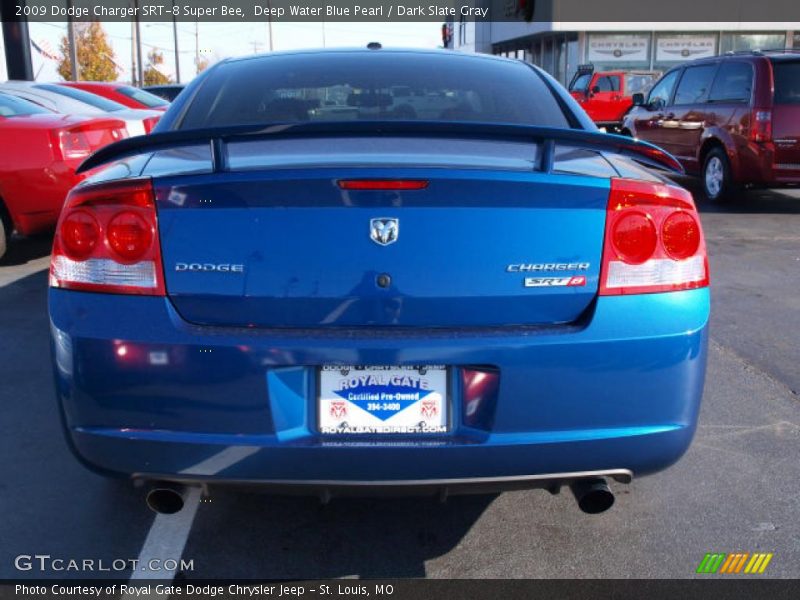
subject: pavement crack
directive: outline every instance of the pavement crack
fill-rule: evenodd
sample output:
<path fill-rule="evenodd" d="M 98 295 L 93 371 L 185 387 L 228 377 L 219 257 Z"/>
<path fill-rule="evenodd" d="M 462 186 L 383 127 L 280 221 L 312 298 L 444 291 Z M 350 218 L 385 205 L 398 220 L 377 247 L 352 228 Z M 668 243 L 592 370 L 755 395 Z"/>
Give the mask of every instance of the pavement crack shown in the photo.
<path fill-rule="evenodd" d="M 766 371 L 737 352 L 731 346 L 726 346 L 718 342 L 714 338 L 709 338 L 709 343 L 711 347 L 732 360 L 741 364 L 742 368 L 749 372 L 760 376 L 777 386 L 783 389 L 792 399 L 798 399 L 798 392 L 783 381 Z"/>

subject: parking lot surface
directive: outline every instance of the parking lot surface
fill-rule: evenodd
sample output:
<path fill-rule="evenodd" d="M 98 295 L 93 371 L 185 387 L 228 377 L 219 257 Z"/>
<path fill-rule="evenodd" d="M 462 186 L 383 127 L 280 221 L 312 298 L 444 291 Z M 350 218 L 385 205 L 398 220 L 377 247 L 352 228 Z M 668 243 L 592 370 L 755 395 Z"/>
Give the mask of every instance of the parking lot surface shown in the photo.
<path fill-rule="evenodd" d="M 699 203 L 710 252 L 713 302 L 709 368 L 698 434 L 687 455 L 671 469 L 626 485 L 613 485 L 618 501 L 609 512 L 594 517 L 580 512 L 568 489 L 556 496 L 540 491 L 451 498 L 445 504 L 433 499 L 337 499 L 325 506 L 310 498 L 279 498 L 251 492 L 211 489 L 209 498 L 199 504 L 195 518 L 154 516 L 144 504 L 144 492 L 123 481 L 109 481 L 87 471 L 70 455 L 62 435 L 52 387 L 46 304 L 48 238 L 19 239 L 0 265 L 0 511 L 5 517 L 0 528 L 0 578 L 130 576 L 130 572 L 19 571 L 14 565 L 17 555 L 45 554 L 66 559 L 135 559 L 167 538 L 169 550 L 192 562 L 192 569 L 178 577 L 211 578 L 435 577 L 439 578 L 572 577 L 691 577 L 706 552 L 774 552 L 765 577 L 800 577 L 800 520 L 797 505 L 800 446 L 800 192 L 748 191 L 723 207 Z M 680 181 L 697 192 L 695 181 Z"/>

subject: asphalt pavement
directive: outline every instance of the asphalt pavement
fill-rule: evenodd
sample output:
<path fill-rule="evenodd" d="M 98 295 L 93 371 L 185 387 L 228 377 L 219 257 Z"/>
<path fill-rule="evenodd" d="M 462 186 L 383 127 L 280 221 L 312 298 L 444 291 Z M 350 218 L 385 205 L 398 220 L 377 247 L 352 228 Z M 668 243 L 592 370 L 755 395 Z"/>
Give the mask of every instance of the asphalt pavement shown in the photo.
<path fill-rule="evenodd" d="M 691 577 L 706 552 L 774 552 L 764 577 L 800 577 L 800 416 L 800 192 L 750 191 L 723 207 L 700 203 L 710 253 L 713 303 L 709 368 L 698 433 L 688 454 L 674 467 L 626 486 L 614 485 L 618 503 L 608 512 L 594 517 L 581 513 L 567 490 L 556 496 L 540 491 L 450 498 L 445 504 L 432 499 L 336 499 L 326 506 L 311 498 L 280 498 L 252 492 L 212 489 L 193 519 L 156 518 L 144 505 L 143 492 L 124 481 L 106 480 L 85 470 L 69 453 L 61 431 L 52 385 L 46 304 L 48 238 L 18 239 L 0 265 L 0 515 L 0 578 L 45 577 L 130 576 L 130 570 L 101 572 L 18 570 L 20 555 L 49 555 L 53 558 L 105 561 L 140 558 L 165 535 L 191 567 L 177 577 L 274 578 L 383 577 L 429 576 L 439 578 L 574 577 Z M 692 179 L 681 182 L 696 189 Z"/>

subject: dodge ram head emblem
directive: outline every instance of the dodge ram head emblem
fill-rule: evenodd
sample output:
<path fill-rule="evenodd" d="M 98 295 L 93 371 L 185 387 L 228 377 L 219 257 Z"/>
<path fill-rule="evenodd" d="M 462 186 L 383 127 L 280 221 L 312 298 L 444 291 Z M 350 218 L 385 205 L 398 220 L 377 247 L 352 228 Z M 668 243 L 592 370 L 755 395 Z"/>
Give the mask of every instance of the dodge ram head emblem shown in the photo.
<path fill-rule="evenodd" d="M 370 238 L 376 243 L 383 246 L 396 242 L 399 234 L 399 220 L 395 218 L 373 218 L 370 222 Z"/>

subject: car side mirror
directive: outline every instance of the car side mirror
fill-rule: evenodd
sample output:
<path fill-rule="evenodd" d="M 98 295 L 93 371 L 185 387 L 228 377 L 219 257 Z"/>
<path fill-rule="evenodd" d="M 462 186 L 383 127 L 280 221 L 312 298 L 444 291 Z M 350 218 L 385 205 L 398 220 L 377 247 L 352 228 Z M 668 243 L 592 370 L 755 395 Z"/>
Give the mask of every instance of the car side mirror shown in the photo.
<path fill-rule="evenodd" d="M 647 109 L 651 111 L 657 111 L 661 110 L 665 107 L 666 103 L 663 98 L 658 97 L 652 100 L 651 100 L 649 104 L 647 105 Z"/>
<path fill-rule="evenodd" d="M 634 106 L 644 106 L 645 102 L 645 98 L 643 93 L 634 93 L 632 96 L 632 102 Z"/>

